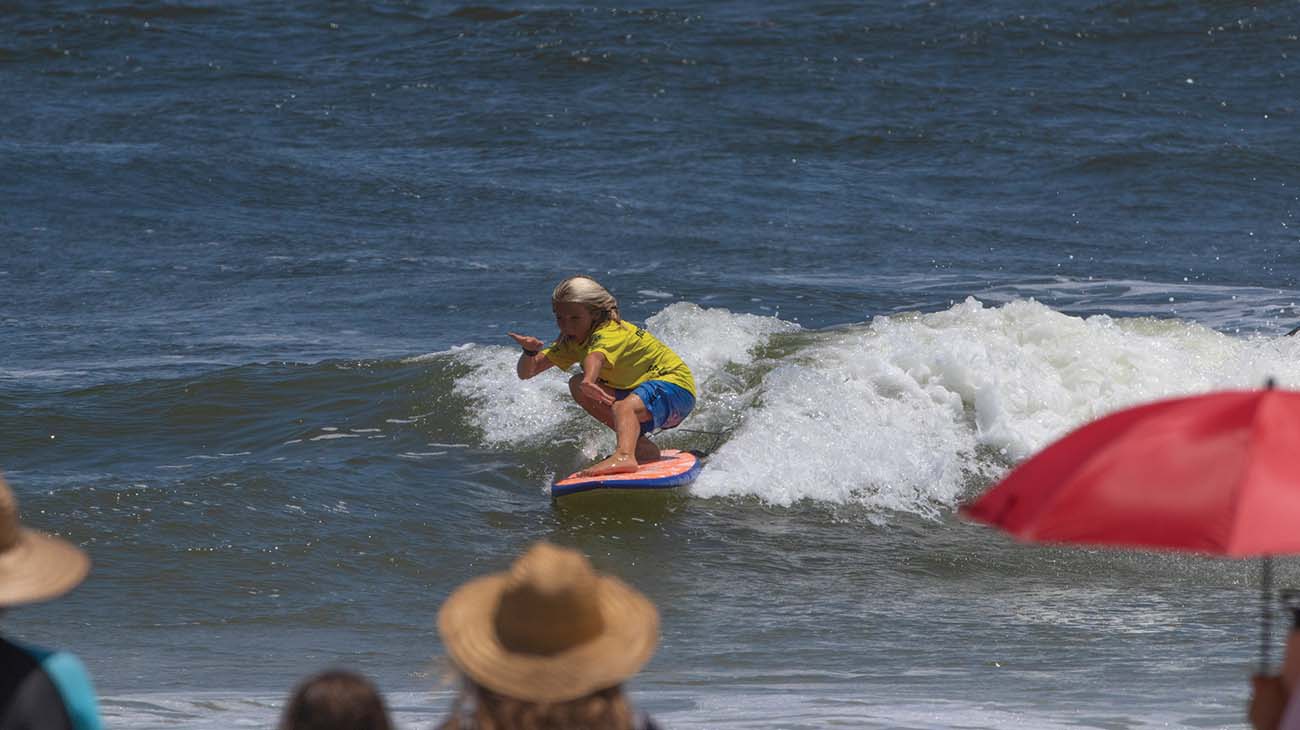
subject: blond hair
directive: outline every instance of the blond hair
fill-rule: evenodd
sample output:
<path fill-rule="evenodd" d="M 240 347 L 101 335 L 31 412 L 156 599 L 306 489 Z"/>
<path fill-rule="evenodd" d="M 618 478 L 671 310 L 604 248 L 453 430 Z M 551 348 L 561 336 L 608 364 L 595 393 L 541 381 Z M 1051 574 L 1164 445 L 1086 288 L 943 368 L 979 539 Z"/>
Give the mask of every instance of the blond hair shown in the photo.
<path fill-rule="evenodd" d="M 608 290 L 592 278 L 581 275 L 567 277 L 555 287 L 552 296 L 552 304 L 567 303 L 575 303 L 586 307 L 593 315 L 594 326 L 598 326 L 608 321 L 619 321 L 620 317 L 617 300 Z"/>
<path fill-rule="evenodd" d="M 550 703 L 543 703 L 520 700 L 496 693 L 466 678 L 464 686 L 449 716 L 437 730 L 633 730 L 635 726 L 633 713 L 621 686 L 610 687 L 570 701 Z"/>

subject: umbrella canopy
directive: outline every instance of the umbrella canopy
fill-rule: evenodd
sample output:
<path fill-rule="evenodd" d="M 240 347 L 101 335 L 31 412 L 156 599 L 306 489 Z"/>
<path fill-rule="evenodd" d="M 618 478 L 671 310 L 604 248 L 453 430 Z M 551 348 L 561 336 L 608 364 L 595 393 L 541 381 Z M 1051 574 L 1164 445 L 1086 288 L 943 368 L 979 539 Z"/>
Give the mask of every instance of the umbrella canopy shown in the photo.
<path fill-rule="evenodd" d="M 968 517 L 1000 528 L 1025 541 L 1176 550 L 1235 557 L 1262 556 L 1260 672 L 1267 672 L 1272 599 L 1270 555 L 1300 553 L 1300 393 L 1272 389 L 1272 381 L 1265 390 L 1221 392 L 1162 401 L 1122 410 L 1084 426 L 1058 440 L 1018 467 L 963 511 Z"/>
<path fill-rule="evenodd" d="M 1089 423 L 1055 442 L 1017 468 L 962 512 L 975 520 L 994 525 L 1025 541 L 1169 549 L 1239 557 L 1300 553 L 1300 393 L 1270 389 L 1255 391 L 1229 391 L 1162 401 L 1123 410 Z"/>

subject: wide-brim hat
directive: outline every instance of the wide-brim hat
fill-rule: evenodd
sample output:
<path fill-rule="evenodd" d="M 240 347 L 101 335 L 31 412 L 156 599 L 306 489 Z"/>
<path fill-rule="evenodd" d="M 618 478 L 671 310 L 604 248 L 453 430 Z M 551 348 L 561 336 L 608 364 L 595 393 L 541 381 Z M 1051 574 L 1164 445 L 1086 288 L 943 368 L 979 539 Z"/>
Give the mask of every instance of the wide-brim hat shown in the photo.
<path fill-rule="evenodd" d="M 4 480 L 0 477 L 0 606 L 10 606 L 43 601 L 61 595 L 81 583 L 89 571 L 90 561 L 86 554 L 68 541 L 21 526 L 16 498 Z"/>
<path fill-rule="evenodd" d="M 445 648 L 458 668 L 472 681 L 501 695 L 532 702 L 565 702 L 620 684 L 640 670 L 654 653 L 658 642 L 659 611 L 643 594 L 613 576 L 597 573 L 579 552 L 539 542 L 515 562 L 510 571 L 477 578 L 461 586 L 446 601 L 439 612 L 438 626 Z"/>

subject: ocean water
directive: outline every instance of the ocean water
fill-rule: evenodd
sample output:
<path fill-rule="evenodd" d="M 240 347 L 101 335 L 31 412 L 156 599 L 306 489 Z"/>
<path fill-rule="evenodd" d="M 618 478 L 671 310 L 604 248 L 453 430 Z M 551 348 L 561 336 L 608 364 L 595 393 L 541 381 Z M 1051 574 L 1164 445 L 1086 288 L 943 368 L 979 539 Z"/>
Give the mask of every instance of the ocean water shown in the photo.
<path fill-rule="evenodd" d="M 536 538 L 573 546 L 645 591 L 663 610 L 663 645 L 629 691 L 670 728 L 1240 728 L 1259 640 L 1258 565 L 1196 556 L 1025 546 L 956 517 L 956 508 L 1045 444 L 1094 417 L 1152 398 L 1277 383 L 1300 387 L 1300 292 L 1299 8 L 1293 3 L 1106 1 L 1080 4 L 1007 2 L 558 4 L 152 2 L 0 4 L 0 463 L 29 523 L 79 543 L 95 560 L 90 580 L 62 599 L 8 613 L 5 634 L 76 651 L 93 674 L 110 728 L 270 728 L 289 689 L 307 673 L 341 664 L 374 677 L 403 728 L 432 727 L 452 696 L 433 621 L 440 602 L 465 579 L 502 568 Z M 618 295 L 625 317 L 645 325 L 689 361 L 702 388 L 696 414 L 659 443 L 711 452 L 699 481 L 680 493 L 550 502 L 545 485 L 611 448 L 612 438 L 568 401 L 562 374 L 517 381 L 507 329 L 551 337 L 550 288 L 574 272 L 592 273 Z M 1277 584 L 1300 585 L 1300 563 L 1280 560 Z"/>

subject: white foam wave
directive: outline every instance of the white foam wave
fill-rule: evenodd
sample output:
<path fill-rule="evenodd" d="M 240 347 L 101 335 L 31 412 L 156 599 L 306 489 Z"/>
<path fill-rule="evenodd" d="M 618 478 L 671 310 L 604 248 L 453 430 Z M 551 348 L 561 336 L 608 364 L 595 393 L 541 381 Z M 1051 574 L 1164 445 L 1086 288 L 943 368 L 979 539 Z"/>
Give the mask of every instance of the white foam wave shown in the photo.
<path fill-rule="evenodd" d="M 407 424 L 416 423 L 424 419 L 437 415 L 437 411 L 420 414 L 403 419 L 393 418 L 384 419 L 386 423 L 399 424 Z"/>
<path fill-rule="evenodd" d="M 1187 320 L 1226 332 L 1284 333 L 1293 327 L 1300 312 L 1295 304 L 1300 300 L 1300 291 L 1289 289 L 1215 285 L 1185 279 L 1181 282 L 1156 282 L 1132 279 L 1082 280 L 1063 277 L 1054 277 L 1045 281 L 995 285 L 974 290 L 977 297 L 984 301 L 1004 303 L 1021 299 L 1033 299 L 1050 303 L 1057 310 L 1072 311 L 1103 309 L 1113 315 L 1128 317 L 1146 316 Z"/>
<path fill-rule="evenodd" d="M 813 343 L 786 359 L 761 381 L 734 437 L 716 453 L 692 489 L 697 496 L 753 496 L 783 506 L 805 499 L 931 514 L 955 503 L 972 483 L 983 483 L 1073 428 L 1108 412 L 1143 401 L 1222 388 L 1256 388 L 1272 375 L 1282 384 L 1300 384 L 1300 342 L 1295 338 L 1236 337 L 1180 320 L 1067 316 L 1033 300 L 1017 300 L 995 308 L 971 298 L 947 310 L 925 315 L 902 315 L 817 334 Z"/>
<path fill-rule="evenodd" d="M 991 272 L 904 274 L 871 274 L 822 272 L 768 276 L 763 280 L 826 292 L 855 294 L 864 290 L 908 292 L 907 302 L 894 308 L 894 312 L 929 310 L 957 304 L 952 292 L 964 292 L 982 301 L 1001 304 L 1024 299 L 1034 299 L 1066 313 L 1085 314 L 1104 312 L 1117 317 L 1155 317 L 1188 320 L 1223 331 L 1238 333 L 1282 334 L 1300 323 L 1300 289 L 1212 284 L 1185 277 L 1180 281 L 1152 281 L 1137 279 L 1105 279 L 1058 276 L 1027 278 Z"/>
<path fill-rule="evenodd" d="M 312 441 L 335 440 L 349 438 L 359 438 L 359 434 L 341 433 L 328 433 L 320 435 L 308 439 Z"/>
<path fill-rule="evenodd" d="M 556 376 L 552 370 L 526 381 L 519 381 L 515 373 L 515 365 L 519 357 L 517 348 L 502 346 L 475 346 L 456 353 L 459 359 L 473 367 L 472 372 L 458 379 L 454 387 L 456 393 L 476 403 L 471 418 L 481 430 L 485 441 L 495 445 L 527 443 L 541 438 L 561 428 L 570 416 L 570 409 L 577 410 L 568 395 L 567 378 Z"/>
<path fill-rule="evenodd" d="M 446 350 L 427 353 L 408 357 L 399 361 L 404 364 L 410 364 L 424 362 L 448 357 L 473 348 L 477 346 L 473 343 L 468 343 L 451 347 Z"/>
<path fill-rule="evenodd" d="M 88 375 L 88 371 L 67 369 L 49 368 L 32 369 L 14 368 L 0 369 L 0 380 L 11 380 L 19 382 L 34 380 L 50 380 L 78 378 Z"/>
<path fill-rule="evenodd" d="M 754 350 L 768 341 L 773 334 L 794 332 L 802 329 L 798 324 L 781 320 L 775 317 L 733 313 L 723 308 L 706 309 L 692 303 L 680 302 L 671 305 L 646 320 L 645 327 L 677 353 L 692 369 L 698 385 L 709 382 L 725 367 L 732 364 L 747 365 L 754 361 Z"/>

